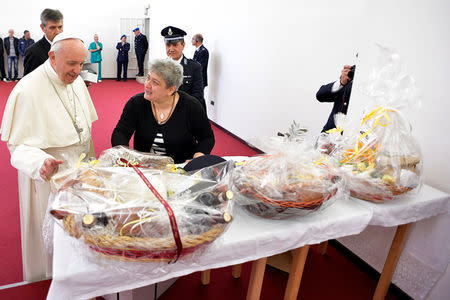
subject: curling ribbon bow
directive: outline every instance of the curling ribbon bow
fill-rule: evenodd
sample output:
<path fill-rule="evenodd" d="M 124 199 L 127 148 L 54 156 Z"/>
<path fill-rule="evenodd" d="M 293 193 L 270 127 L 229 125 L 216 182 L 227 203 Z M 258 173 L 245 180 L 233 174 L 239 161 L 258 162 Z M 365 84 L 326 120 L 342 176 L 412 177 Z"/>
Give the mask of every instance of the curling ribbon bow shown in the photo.
<path fill-rule="evenodd" d="M 355 144 L 354 149 L 354 154 L 342 162 L 346 162 L 356 157 L 360 156 L 363 147 L 360 147 L 360 142 L 363 138 L 372 133 L 374 129 L 378 126 L 387 127 L 389 124 L 390 120 L 388 112 L 397 112 L 397 110 L 390 108 L 385 108 L 380 106 L 372 111 L 365 115 L 362 121 L 361 125 L 363 125 L 370 120 L 374 119 L 372 127 L 367 131 L 360 135 Z M 385 123 L 381 123 L 383 118 L 387 121 Z"/>
<path fill-rule="evenodd" d="M 94 166 L 94 167 L 98 164 L 98 160 L 93 160 L 88 163 L 81 162 L 85 159 L 86 155 L 87 154 L 83 153 L 79 156 L 79 158 L 75 167 L 77 169 L 78 169 L 82 166 L 86 167 L 87 166 Z"/>

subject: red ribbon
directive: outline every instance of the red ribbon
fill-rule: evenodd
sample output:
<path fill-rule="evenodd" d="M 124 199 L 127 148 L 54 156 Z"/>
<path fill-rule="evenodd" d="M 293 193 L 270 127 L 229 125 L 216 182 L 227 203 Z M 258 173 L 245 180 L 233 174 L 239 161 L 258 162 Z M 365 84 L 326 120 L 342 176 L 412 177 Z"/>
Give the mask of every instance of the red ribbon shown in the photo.
<path fill-rule="evenodd" d="M 174 239 L 177 247 L 177 251 L 175 259 L 168 263 L 175 263 L 181 255 L 183 248 L 180 235 L 175 217 L 173 211 L 169 205 L 158 192 L 145 176 L 139 169 L 138 167 L 131 164 L 124 158 L 120 158 L 120 161 L 124 163 L 129 167 L 132 167 L 141 178 L 147 186 L 152 192 L 164 207 L 166 210 L 169 217 L 171 227 Z"/>

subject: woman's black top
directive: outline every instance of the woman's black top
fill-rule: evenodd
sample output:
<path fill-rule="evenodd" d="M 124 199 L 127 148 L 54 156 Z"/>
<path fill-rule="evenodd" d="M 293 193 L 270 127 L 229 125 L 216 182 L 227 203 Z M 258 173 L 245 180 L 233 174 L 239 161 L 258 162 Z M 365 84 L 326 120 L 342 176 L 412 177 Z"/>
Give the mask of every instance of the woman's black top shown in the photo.
<path fill-rule="evenodd" d="M 176 163 L 181 163 L 188 159 L 192 159 L 194 153 L 199 152 L 206 154 L 210 153 L 215 143 L 214 135 L 209 121 L 205 112 L 197 99 L 182 91 L 178 91 L 180 97 L 169 120 L 164 124 L 159 125 L 152 112 L 151 101 L 144 99 L 144 92 L 134 96 L 126 103 L 119 121 L 116 126 L 112 134 L 111 140 L 112 146 L 122 145 L 129 146 L 129 141 L 134 133 L 134 149 L 144 152 L 150 152 L 157 132 L 161 132 L 164 137 L 164 144 L 167 155 L 173 158 Z"/>

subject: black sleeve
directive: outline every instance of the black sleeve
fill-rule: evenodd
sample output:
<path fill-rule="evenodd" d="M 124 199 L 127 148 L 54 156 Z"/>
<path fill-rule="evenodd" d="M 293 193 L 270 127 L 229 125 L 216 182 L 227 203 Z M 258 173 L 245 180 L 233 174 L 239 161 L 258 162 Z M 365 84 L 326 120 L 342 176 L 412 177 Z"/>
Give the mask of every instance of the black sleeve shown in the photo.
<path fill-rule="evenodd" d="M 195 62 L 194 61 L 193 76 L 192 83 L 192 87 L 190 95 L 196 98 L 201 102 L 199 103 L 203 103 L 203 83 L 201 65 Z"/>
<path fill-rule="evenodd" d="M 139 110 L 137 106 L 136 100 L 133 96 L 126 104 L 124 108 L 121 116 L 112 134 L 111 143 L 113 147 L 119 145 L 129 146 L 129 142 L 132 136 L 135 131 L 138 118 L 138 112 Z"/>
<path fill-rule="evenodd" d="M 32 55 L 30 51 L 30 48 L 29 48 L 25 51 L 24 62 L 23 61 L 24 68 L 24 72 L 23 74 L 24 76 L 31 72 L 34 68 L 33 67 L 32 59 Z"/>
<path fill-rule="evenodd" d="M 200 63 L 203 68 L 206 68 L 208 63 L 209 55 L 209 53 L 205 50 L 206 51 L 202 51 L 201 55 L 199 55 L 197 62 Z"/>
<path fill-rule="evenodd" d="M 190 114 L 192 129 L 192 134 L 198 143 L 195 152 L 201 152 L 205 154 L 209 154 L 212 150 L 215 144 L 215 140 L 213 131 L 210 123 L 206 113 L 203 108 L 199 102 L 196 101 L 192 103 Z"/>
<path fill-rule="evenodd" d="M 332 87 L 334 83 L 335 82 L 333 82 L 326 85 L 321 86 L 321 87 L 316 94 L 316 99 L 320 102 L 334 102 L 339 99 L 339 97 L 342 93 L 343 88 L 337 92 L 333 93 L 332 91 Z"/>
<path fill-rule="evenodd" d="M 144 47 L 144 51 L 145 53 L 148 49 L 148 41 L 146 36 L 144 36 L 144 40 L 143 43 Z"/>
<path fill-rule="evenodd" d="M 40 66 L 40 64 L 39 60 L 36 56 L 36 54 L 32 51 L 32 47 L 29 47 L 25 52 L 24 60 L 23 65 L 24 63 L 24 76 L 30 73 L 38 67 Z"/>
<path fill-rule="evenodd" d="M 120 43 L 119 42 L 116 46 L 116 49 L 120 50 L 121 47 L 122 49 L 122 44 Z"/>

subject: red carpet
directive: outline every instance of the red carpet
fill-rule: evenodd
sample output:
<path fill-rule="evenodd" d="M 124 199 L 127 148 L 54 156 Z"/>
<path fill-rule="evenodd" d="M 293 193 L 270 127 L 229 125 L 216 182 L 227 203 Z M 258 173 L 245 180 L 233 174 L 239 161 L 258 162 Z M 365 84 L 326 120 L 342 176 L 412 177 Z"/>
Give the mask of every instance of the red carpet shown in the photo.
<path fill-rule="evenodd" d="M 376 283 L 371 277 L 333 248 L 329 247 L 328 255 L 320 256 L 315 250 L 311 250 L 306 265 L 300 295 L 301 299 L 371 299 Z M 1 178 L 0 185 L 1 192 L 0 207 L 1 216 L 0 229 L 1 234 L 0 245 L 0 286 L 22 281 L 22 266 L 21 259 L 19 213 L 17 182 L 17 171 L 9 164 L 10 155 L 5 143 L 0 143 Z M 111 80 L 106 80 L 89 88 L 93 101 L 100 119 L 94 123 L 92 134 L 97 155 L 103 150 L 110 147 L 110 136 L 115 125 L 127 100 L 136 93 L 142 92 L 143 86 L 132 80 L 125 83 Z M 231 277 L 231 268 L 213 270 L 211 274 L 211 284 L 207 286 L 201 286 L 199 272 L 181 278 L 160 298 L 165 300 L 174 299 L 245 299 L 250 271 L 250 264 L 246 264 L 243 269 L 242 278 L 237 280 Z M 228 135 L 213 125 L 216 139 L 216 145 L 211 153 L 222 156 L 232 155 L 253 156 L 256 152 Z M 48 289 L 50 281 L 44 281 L 8 289 L 0 290 L 0 299 L 44 299 Z M 269 267 L 266 270 L 261 299 L 282 299 L 287 279 L 287 274 Z M 15 84 L 0 82 L 0 110 L 2 114 L 9 94 Z M 389 295 L 387 299 L 399 299 Z M 153 299 L 151 294 L 148 299 Z"/>

